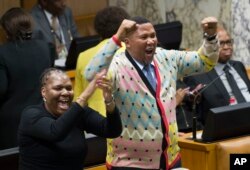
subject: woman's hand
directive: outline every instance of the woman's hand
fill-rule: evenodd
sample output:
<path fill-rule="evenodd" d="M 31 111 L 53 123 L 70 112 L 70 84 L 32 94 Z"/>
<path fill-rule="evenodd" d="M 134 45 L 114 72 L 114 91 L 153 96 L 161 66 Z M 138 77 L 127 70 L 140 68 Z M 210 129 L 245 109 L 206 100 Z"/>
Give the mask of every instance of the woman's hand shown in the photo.
<path fill-rule="evenodd" d="M 99 88 L 103 90 L 103 96 L 105 101 L 107 112 L 112 113 L 114 111 L 115 105 L 114 99 L 113 96 L 113 89 L 111 80 L 110 80 L 105 76 L 103 74 L 103 76 L 97 79 L 96 83 Z"/>
<path fill-rule="evenodd" d="M 102 79 L 104 78 L 102 77 L 106 77 L 106 73 L 107 73 L 106 69 L 103 69 L 102 71 L 96 74 L 94 78 L 89 84 L 87 87 L 76 100 L 76 101 L 79 105 L 83 107 L 84 106 L 85 106 L 89 98 L 93 94 L 97 87 L 99 87 L 98 83 L 96 83 Z"/>
<path fill-rule="evenodd" d="M 98 87 L 103 90 L 103 96 L 105 100 L 105 102 L 109 103 L 110 102 L 113 100 L 112 89 L 113 91 L 112 85 L 110 80 L 105 77 L 107 76 L 104 76 L 100 78 L 96 81 L 97 87 Z"/>

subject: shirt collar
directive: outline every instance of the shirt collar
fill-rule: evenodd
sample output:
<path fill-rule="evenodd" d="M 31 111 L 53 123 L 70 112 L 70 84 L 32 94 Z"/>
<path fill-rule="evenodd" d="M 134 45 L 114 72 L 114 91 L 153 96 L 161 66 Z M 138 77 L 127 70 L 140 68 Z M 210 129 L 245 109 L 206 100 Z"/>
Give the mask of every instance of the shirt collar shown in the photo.
<path fill-rule="evenodd" d="M 140 69 L 143 70 L 143 69 L 145 65 L 144 65 L 140 63 L 132 57 L 132 58 Z M 151 65 L 155 66 L 154 65 L 154 62 L 152 60 Z"/>
<path fill-rule="evenodd" d="M 46 16 L 50 24 L 52 23 L 52 17 L 53 15 L 51 13 L 44 9 L 45 16 Z"/>
<path fill-rule="evenodd" d="M 230 62 L 224 63 L 220 63 L 218 62 L 216 66 L 214 68 L 217 72 L 217 73 L 221 74 L 219 73 L 225 72 L 223 70 L 226 64 L 227 65 L 230 67 L 232 66 L 228 63 Z"/>

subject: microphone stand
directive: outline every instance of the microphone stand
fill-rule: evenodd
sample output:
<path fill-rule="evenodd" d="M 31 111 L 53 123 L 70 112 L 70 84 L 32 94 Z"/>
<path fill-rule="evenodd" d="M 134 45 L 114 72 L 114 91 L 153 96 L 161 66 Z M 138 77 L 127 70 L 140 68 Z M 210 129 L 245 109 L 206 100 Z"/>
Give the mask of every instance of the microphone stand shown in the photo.
<path fill-rule="evenodd" d="M 196 140 L 197 138 L 197 121 L 196 106 L 200 101 L 198 100 L 202 93 L 208 88 L 216 81 L 224 74 L 226 73 L 224 72 L 223 72 L 220 74 L 213 80 L 208 84 L 206 85 L 198 91 L 197 92 L 196 90 L 197 94 L 193 93 L 194 99 L 193 98 L 192 113 L 192 124 L 193 122 L 192 130 L 193 140 Z"/>
<path fill-rule="evenodd" d="M 192 136 L 193 140 L 196 140 L 197 138 L 197 132 L 196 134 L 197 130 L 197 121 L 196 106 L 198 97 L 200 93 L 198 93 L 195 95 L 194 96 L 192 107 Z"/>

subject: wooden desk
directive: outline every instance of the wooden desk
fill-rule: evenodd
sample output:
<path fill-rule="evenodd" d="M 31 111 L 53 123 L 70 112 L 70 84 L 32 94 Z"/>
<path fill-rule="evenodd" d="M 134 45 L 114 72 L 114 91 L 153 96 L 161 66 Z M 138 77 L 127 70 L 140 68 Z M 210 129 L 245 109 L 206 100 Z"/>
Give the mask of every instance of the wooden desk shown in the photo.
<path fill-rule="evenodd" d="M 191 170 L 215 170 L 216 168 L 216 143 L 211 143 L 207 144 L 196 142 L 190 139 L 186 139 L 191 137 L 191 134 L 189 133 L 184 136 L 179 138 L 179 145 L 181 149 L 182 166 Z"/>
<path fill-rule="evenodd" d="M 104 163 L 103 165 L 99 165 L 91 167 L 84 168 L 87 170 L 107 170 L 106 166 Z"/>
<path fill-rule="evenodd" d="M 185 168 L 187 168 L 191 170 L 229 170 L 229 158 L 231 153 L 250 153 L 250 136 L 243 136 L 235 138 L 232 138 L 211 143 L 206 143 L 208 144 L 198 142 L 194 142 L 191 138 L 191 133 L 189 133 L 179 138 L 179 145 L 181 149 L 182 165 Z M 200 133 L 202 132 L 197 132 Z"/>

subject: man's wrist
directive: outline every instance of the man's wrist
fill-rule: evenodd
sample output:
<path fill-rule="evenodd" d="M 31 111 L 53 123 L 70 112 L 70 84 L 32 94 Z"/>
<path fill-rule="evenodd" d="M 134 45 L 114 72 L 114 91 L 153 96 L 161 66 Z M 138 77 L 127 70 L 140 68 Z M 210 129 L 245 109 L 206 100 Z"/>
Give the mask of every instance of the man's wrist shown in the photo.
<path fill-rule="evenodd" d="M 213 35 L 209 35 L 205 32 L 204 32 L 203 36 L 207 41 L 211 41 L 215 39 L 216 39 L 217 34 L 216 33 Z"/>
<path fill-rule="evenodd" d="M 112 39 L 116 44 L 117 45 L 121 47 L 122 45 L 121 46 L 121 41 L 115 36 L 117 35 L 113 35 L 112 38 Z"/>

